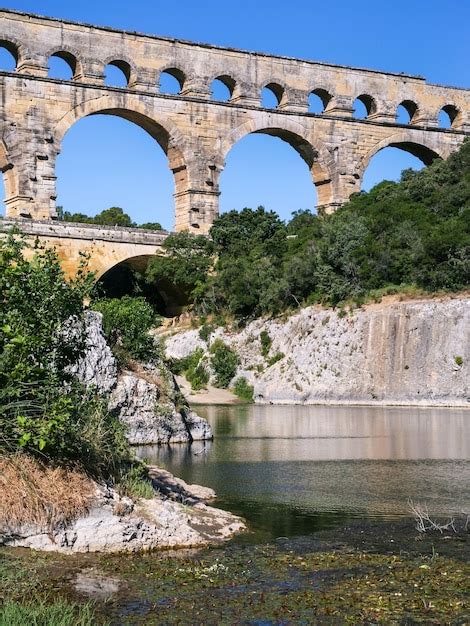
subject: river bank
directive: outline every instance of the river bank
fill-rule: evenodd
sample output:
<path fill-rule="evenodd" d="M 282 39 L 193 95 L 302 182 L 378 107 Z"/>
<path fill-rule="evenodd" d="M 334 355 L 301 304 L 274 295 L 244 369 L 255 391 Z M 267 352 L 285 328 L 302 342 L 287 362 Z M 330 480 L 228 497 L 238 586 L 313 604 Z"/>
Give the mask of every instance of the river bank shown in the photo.
<path fill-rule="evenodd" d="M 429 406 L 470 407 L 470 299 L 467 295 L 428 300 L 388 301 L 349 311 L 327 309 L 316 306 L 306 307 L 288 317 L 257 319 L 238 331 L 217 327 L 202 336 L 198 329 L 168 331 L 165 338 L 165 354 L 172 359 L 183 359 L 199 348 L 210 368 L 210 346 L 218 338 L 237 353 L 239 364 L 231 383 L 243 376 L 254 389 L 254 401 L 260 404 L 273 404 Z M 211 394 L 205 394 L 206 403 L 212 401 Z"/>
<path fill-rule="evenodd" d="M 209 505 L 215 498 L 215 492 L 210 488 L 189 484 L 158 467 L 148 465 L 147 493 L 141 497 L 126 495 L 105 481 L 98 482 L 76 470 L 54 469 L 37 463 L 33 460 L 18 456 L 0 461 L 2 496 L 0 507 L 0 545 L 67 554 L 100 552 L 104 553 L 137 552 L 159 549 L 200 547 L 225 541 L 245 529 L 244 521 L 231 513 Z M 24 494 L 28 494 L 28 501 L 23 501 Z M 69 486 L 73 493 L 68 493 Z"/>
<path fill-rule="evenodd" d="M 280 538 L 273 542 L 255 545 L 237 543 L 211 550 L 155 554 L 131 555 L 123 559 L 115 555 L 78 555 L 72 560 L 56 555 L 9 549 L 0 551 L 0 597 L 4 603 L 23 602 L 25 598 L 55 602 L 62 600 L 80 607 L 91 601 L 93 614 L 86 626 L 93 624 L 155 625 L 160 624 L 242 624 L 253 621 L 272 624 L 321 623 L 465 623 L 468 609 L 466 587 L 470 573 L 469 565 L 470 545 L 468 534 L 418 535 L 411 519 L 392 523 L 354 524 L 319 533 L 314 537 Z"/>

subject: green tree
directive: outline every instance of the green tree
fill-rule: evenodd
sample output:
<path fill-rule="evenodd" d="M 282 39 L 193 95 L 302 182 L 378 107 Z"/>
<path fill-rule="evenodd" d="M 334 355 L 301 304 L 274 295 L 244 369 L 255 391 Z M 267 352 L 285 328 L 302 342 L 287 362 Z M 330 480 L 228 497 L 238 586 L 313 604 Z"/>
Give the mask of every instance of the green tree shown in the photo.
<path fill-rule="evenodd" d="M 134 227 L 135 224 L 127 213 L 124 212 L 122 208 L 118 207 L 112 207 L 102 211 L 96 215 L 93 219 L 93 223 L 101 225 L 105 225 L 127 227 Z"/>
<path fill-rule="evenodd" d="M 190 300 L 197 287 L 206 284 L 213 262 L 214 245 L 207 237 L 186 232 L 180 232 L 169 235 L 164 242 L 165 255 L 152 257 L 146 271 L 146 281 L 153 284 L 168 283 L 176 287 L 183 295 L 186 300 Z"/>
<path fill-rule="evenodd" d="M 130 358 L 148 360 L 157 354 L 157 347 L 155 342 L 148 332 L 151 328 L 160 324 L 161 320 L 155 313 L 151 305 L 142 297 L 133 297 L 125 295 L 121 298 L 114 298 L 97 300 L 92 303 L 93 309 L 103 313 L 103 329 L 110 343 L 114 347 L 117 354 L 124 361 Z"/>

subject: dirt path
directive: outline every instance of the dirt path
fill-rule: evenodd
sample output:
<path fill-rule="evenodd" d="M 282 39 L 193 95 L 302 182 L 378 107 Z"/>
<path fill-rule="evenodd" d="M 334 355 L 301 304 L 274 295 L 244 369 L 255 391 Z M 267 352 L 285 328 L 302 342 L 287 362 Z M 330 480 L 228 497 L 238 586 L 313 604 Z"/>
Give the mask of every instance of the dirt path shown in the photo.
<path fill-rule="evenodd" d="M 193 392 L 189 383 L 184 376 L 176 376 L 176 380 L 183 394 L 190 404 L 235 404 L 240 403 L 240 399 L 230 391 L 226 389 L 222 389 L 214 387 L 209 384 L 206 389 L 201 390 L 197 392 Z"/>

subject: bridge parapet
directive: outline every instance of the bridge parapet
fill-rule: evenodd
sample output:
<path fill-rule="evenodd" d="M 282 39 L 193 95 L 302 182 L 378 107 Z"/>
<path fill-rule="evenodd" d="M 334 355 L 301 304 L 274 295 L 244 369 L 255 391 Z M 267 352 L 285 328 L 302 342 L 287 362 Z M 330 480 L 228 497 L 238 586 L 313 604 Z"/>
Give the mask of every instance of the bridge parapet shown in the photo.
<path fill-rule="evenodd" d="M 28 236 L 67 239 L 73 239 L 85 241 L 100 241 L 122 243 L 137 244 L 160 247 L 170 233 L 166 231 L 151 231 L 143 229 L 114 226 L 109 226 L 52 220 L 8 219 L 0 219 L 0 231 L 7 232 L 13 228 Z"/>

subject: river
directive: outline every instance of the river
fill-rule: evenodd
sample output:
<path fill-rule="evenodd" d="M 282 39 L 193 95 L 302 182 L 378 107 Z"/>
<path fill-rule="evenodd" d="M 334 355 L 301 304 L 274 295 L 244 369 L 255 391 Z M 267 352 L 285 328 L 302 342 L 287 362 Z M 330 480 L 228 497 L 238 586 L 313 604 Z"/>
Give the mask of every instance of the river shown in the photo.
<path fill-rule="evenodd" d="M 470 510 L 470 411 L 463 409 L 393 407 L 233 405 L 229 406 L 197 406 L 197 412 L 211 423 L 214 431 L 214 442 L 196 442 L 191 446 L 143 446 L 138 449 L 138 455 L 164 467 L 187 482 L 213 487 L 218 495 L 217 505 L 244 516 L 252 532 L 251 539 L 256 541 L 278 537 L 305 534 L 339 525 L 352 518 L 365 520 L 390 519 L 410 515 L 409 500 L 427 506 L 432 515 L 444 515 Z"/>

